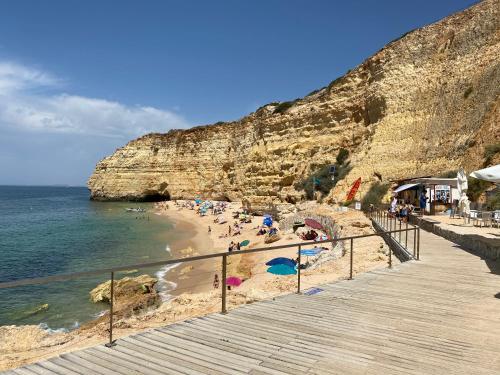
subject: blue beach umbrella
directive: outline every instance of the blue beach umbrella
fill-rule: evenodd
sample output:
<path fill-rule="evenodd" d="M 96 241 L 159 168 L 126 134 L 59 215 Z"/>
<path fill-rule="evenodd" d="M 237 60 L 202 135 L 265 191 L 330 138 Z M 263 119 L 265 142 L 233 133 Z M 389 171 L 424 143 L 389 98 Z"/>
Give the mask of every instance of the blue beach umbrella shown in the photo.
<path fill-rule="evenodd" d="M 270 266 L 277 265 L 281 264 L 286 265 L 293 268 L 294 266 L 295 268 L 296 262 L 292 259 L 291 259 L 283 257 L 277 257 L 267 262 L 266 265 Z"/>
<path fill-rule="evenodd" d="M 264 215 L 263 225 L 270 227 L 273 225 L 273 221 L 271 216 L 266 215 L 265 217 Z"/>
<path fill-rule="evenodd" d="M 294 275 L 297 273 L 296 269 L 287 265 L 283 264 L 277 264 L 268 268 L 267 272 L 277 275 Z"/>

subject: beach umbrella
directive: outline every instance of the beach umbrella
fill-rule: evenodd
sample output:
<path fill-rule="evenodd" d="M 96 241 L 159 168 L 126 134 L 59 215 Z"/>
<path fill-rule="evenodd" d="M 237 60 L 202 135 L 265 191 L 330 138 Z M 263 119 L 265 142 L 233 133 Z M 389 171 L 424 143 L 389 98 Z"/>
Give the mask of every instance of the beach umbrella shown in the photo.
<path fill-rule="evenodd" d="M 267 262 L 266 265 L 271 266 L 275 265 L 282 264 L 292 267 L 295 267 L 296 263 L 293 259 L 291 259 L 283 257 L 277 257 Z"/>
<path fill-rule="evenodd" d="M 293 275 L 297 273 L 296 269 L 287 265 L 283 264 L 277 264 L 268 268 L 267 272 L 272 274 L 279 275 Z"/>
<path fill-rule="evenodd" d="M 248 246 L 250 242 L 249 240 L 245 240 L 241 242 L 240 243 L 240 247 L 247 246 Z"/>
<path fill-rule="evenodd" d="M 500 164 L 494 166 L 479 170 L 470 173 L 470 176 L 479 179 L 495 183 L 500 184 Z"/>
<path fill-rule="evenodd" d="M 226 279 L 226 285 L 231 286 L 239 287 L 237 286 L 241 285 L 242 281 L 241 279 L 237 277 L 231 276 Z"/>
<path fill-rule="evenodd" d="M 270 227 L 274 224 L 273 223 L 272 217 L 268 216 L 265 216 L 263 221 L 263 225 Z"/>
<path fill-rule="evenodd" d="M 308 218 L 304 220 L 305 225 L 306 225 L 314 229 L 322 230 L 323 228 L 323 226 L 317 221 L 313 219 Z"/>

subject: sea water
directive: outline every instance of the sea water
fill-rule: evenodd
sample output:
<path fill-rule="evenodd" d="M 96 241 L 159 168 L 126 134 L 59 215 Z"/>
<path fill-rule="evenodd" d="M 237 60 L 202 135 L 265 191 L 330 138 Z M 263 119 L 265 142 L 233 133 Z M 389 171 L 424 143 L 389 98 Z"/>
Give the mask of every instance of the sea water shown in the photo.
<path fill-rule="evenodd" d="M 88 190 L 83 187 L 46 187 L 0 186 L 0 282 L 101 269 L 170 259 L 169 246 L 177 240 L 188 238 L 189 233 L 179 233 L 168 219 L 153 213 L 151 204 L 118 202 L 97 202 L 89 200 Z M 40 324 L 49 329 L 71 329 L 98 316 L 108 306 L 102 303 L 96 304 L 90 301 L 88 292 L 99 283 L 109 280 L 111 275 L 107 274 L 41 285 L 31 285 L 0 290 L 0 325 Z M 115 278 L 145 274 L 164 276 L 166 268 L 140 269 L 132 268 L 127 272 L 117 274 Z M 173 285 L 163 280 L 160 284 L 164 297 Z M 147 209 L 146 213 L 126 212 L 126 207 L 140 207 Z"/>

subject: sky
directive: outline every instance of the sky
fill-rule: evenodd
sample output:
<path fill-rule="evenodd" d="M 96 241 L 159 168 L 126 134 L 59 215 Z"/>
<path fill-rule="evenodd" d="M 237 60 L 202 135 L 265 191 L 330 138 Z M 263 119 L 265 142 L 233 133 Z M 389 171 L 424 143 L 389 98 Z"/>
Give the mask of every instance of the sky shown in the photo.
<path fill-rule="evenodd" d="M 63 184 L 84 186 L 97 162 L 134 138 L 144 134 L 238 119 L 269 102 L 295 99 L 326 85 L 407 31 L 426 25 L 471 5 L 473 1 L 453 0 L 385 1 L 281 0 L 171 1 L 165 0 L 135 1 L 18 0 L 3 3 L 0 19 L 0 184 L 21 185 L 40 185 Z"/>

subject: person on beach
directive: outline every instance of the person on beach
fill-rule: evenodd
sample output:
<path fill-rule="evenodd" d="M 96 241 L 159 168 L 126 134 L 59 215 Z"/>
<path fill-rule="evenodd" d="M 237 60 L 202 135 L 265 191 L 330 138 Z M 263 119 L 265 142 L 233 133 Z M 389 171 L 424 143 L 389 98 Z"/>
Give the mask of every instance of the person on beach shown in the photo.
<path fill-rule="evenodd" d="M 208 229 L 208 233 L 211 233 L 211 227 L 209 224 Z"/>
<path fill-rule="evenodd" d="M 228 251 L 231 252 L 234 250 L 234 243 L 232 240 L 228 248 Z"/>
<path fill-rule="evenodd" d="M 237 242 L 236 247 L 236 248 L 238 251 L 241 250 L 240 242 Z"/>
<path fill-rule="evenodd" d="M 229 235 L 231 235 L 231 225 L 229 225 L 228 230 Z"/>
<path fill-rule="evenodd" d="M 218 289 L 219 287 L 219 281 L 218 274 L 215 274 L 214 277 L 213 285 L 214 289 Z"/>

